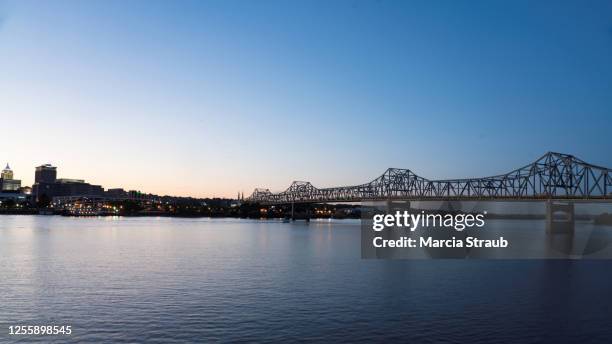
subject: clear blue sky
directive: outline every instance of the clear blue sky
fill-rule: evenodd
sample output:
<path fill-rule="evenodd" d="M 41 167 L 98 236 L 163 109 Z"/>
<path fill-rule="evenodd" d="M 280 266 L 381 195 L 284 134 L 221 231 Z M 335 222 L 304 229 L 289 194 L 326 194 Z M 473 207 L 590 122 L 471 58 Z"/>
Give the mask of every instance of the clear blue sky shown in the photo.
<path fill-rule="evenodd" d="M 309 180 L 320 187 L 367 182 L 390 166 L 409 168 L 429 178 L 463 177 L 496 174 L 527 163 L 549 150 L 571 153 L 591 162 L 612 167 L 612 1 L 117 1 L 0 1 L 0 112 L 2 131 L 0 162 L 11 161 L 17 177 L 31 184 L 35 165 L 48 162 L 58 165 L 60 177 L 84 178 L 107 187 L 123 187 L 164 194 L 233 196 L 241 189 L 247 194 L 256 186 L 284 189 L 293 180 Z"/>

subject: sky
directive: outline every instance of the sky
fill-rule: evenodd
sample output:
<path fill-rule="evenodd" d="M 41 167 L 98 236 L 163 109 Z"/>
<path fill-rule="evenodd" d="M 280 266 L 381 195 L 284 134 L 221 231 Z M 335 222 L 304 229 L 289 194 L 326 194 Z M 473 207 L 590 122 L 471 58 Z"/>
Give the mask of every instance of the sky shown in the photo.
<path fill-rule="evenodd" d="M 50 162 L 58 167 L 58 177 L 83 179 L 106 188 L 121 187 L 153 193 L 202 197 L 234 197 L 239 190 L 248 195 L 256 186 L 282 191 L 294 180 L 307 180 L 320 187 L 358 184 L 374 179 L 389 167 L 408 168 L 429 179 L 490 176 L 524 166 L 550 150 L 573 154 L 591 163 L 612 167 L 612 1 L 604 1 L 204 1 L 0 1 L 0 163 L 8 162 L 25 185 L 32 184 L 35 166 Z"/>

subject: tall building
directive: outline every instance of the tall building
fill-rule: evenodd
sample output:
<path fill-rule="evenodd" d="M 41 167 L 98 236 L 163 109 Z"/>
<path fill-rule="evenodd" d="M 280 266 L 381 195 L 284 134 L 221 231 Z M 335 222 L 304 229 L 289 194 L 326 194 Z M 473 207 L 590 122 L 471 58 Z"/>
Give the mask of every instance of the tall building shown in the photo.
<path fill-rule="evenodd" d="M 13 179 L 13 172 L 10 168 L 9 164 L 7 162 L 5 169 L 2 171 L 1 176 L 2 179 L 11 180 Z"/>
<path fill-rule="evenodd" d="M 56 181 L 57 173 L 57 169 L 56 167 L 49 164 L 46 164 L 36 167 L 35 174 L 35 183 L 53 183 Z"/>
<path fill-rule="evenodd" d="M 32 199 L 34 202 L 43 200 L 45 198 L 50 201 L 55 197 L 62 196 L 83 196 L 85 195 L 94 196 L 104 195 L 104 189 L 98 185 L 92 185 L 80 179 L 57 178 L 57 168 L 48 164 L 36 167 L 35 174 L 35 183 L 32 188 Z"/>
<path fill-rule="evenodd" d="M 5 191 L 14 192 L 18 192 L 21 186 L 21 180 L 13 179 L 13 172 L 10 168 L 8 162 L 5 168 L 0 175 L 0 189 L 3 193 Z"/>

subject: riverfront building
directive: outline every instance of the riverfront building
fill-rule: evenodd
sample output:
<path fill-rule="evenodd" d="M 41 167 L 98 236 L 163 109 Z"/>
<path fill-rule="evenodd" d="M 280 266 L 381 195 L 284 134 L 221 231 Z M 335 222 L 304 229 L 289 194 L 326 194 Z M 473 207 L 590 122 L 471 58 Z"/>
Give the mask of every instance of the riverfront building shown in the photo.
<path fill-rule="evenodd" d="M 28 194 L 22 192 L 21 184 L 21 180 L 14 179 L 14 174 L 8 163 L 7 163 L 5 168 L 1 171 L 0 176 L 0 206 L 5 202 L 9 201 L 14 204 L 18 204 L 26 202 L 29 198 Z"/>
<path fill-rule="evenodd" d="M 33 201 L 41 201 L 42 199 L 46 199 L 50 201 L 55 197 L 66 196 L 82 196 L 86 195 L 91 196 L 100 196 L 104 195 L 104 189 L 99 185 L 94 185 L 87 183 L 82 179 L 57 178 L 57 168 L 49 164 L 36 167 L 35 173 L 35 183 L 32 188 Z"/>
<path fill-rule="evenodd" d="M 21 180 L 13 179 L 14 175 L 12 170 L 10 168 L 8 162 L 5 168 L 0 175 L 0 192 L 19 192 L 21 185 Z"/>
<path fill-rule="evenodd" d="M 36 167 L 35 172 L 35 183 L 54 183 L 56 179 L 57 175 L 57 168 L 49 164 L 45 164 L 40 166 Z"/>

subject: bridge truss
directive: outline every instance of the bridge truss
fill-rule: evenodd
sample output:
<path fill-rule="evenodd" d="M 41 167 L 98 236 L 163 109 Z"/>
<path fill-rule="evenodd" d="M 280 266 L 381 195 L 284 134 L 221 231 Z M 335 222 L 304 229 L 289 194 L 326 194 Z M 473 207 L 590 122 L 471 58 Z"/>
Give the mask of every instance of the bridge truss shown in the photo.
<path fill-rule="evenodd" d="M 283 192 L 273 193 L 268 189 L 256 189 L 246 200 L 253 203 L 270 204 L 344 202 L 358 202 L 362 201 L 399 199 L 412 200 L 505 200 L 576 199 L 601 200 L 612 200 L 612 169 L 589 164 L 571 155 L 553 152 L 549 152 L 530 164 L 505 174 L 480 178 L 437 180 L 431 180 L 421 177 L 407 169 L 389 168 L 382 175 L 368 183 L 352 186 L 324 188 L 317 188 L 309 182 L 295 181 Z"/>

